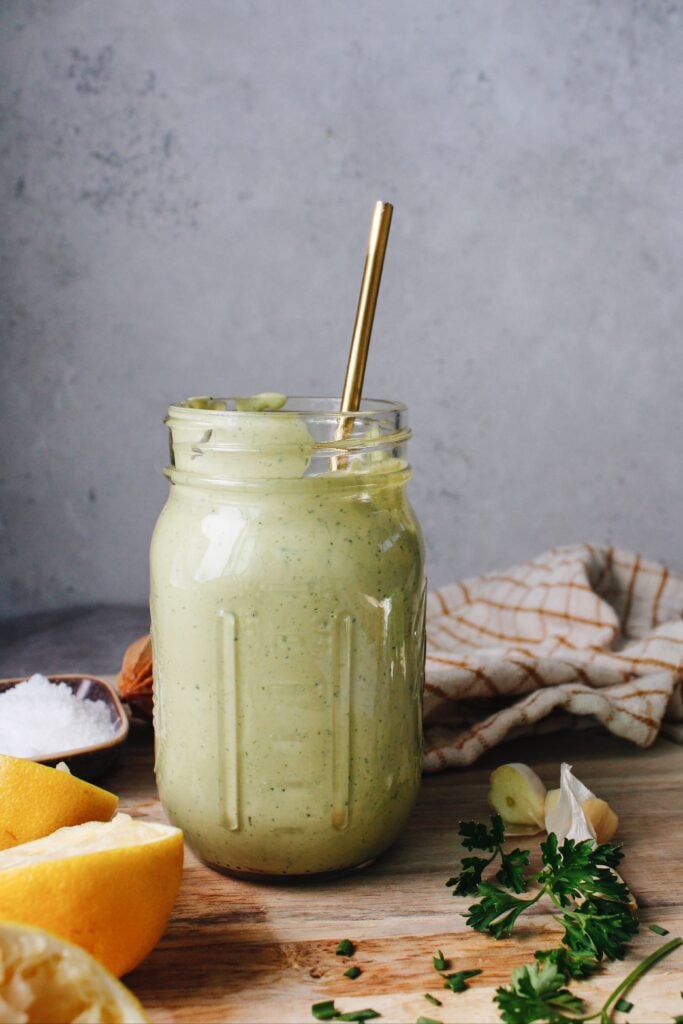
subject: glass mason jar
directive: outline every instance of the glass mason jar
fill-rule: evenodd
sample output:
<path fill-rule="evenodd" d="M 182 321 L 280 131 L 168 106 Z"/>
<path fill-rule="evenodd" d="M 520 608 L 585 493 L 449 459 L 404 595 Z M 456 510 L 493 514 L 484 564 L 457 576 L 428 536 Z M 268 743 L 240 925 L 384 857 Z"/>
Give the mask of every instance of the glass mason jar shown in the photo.
<path fill-rule="evenodd" d="M 231 399 L 212 400 L 212 408 L 171 405 L 166 422 L 171 436 L 170 496 L 154 530 L 151 553 L 151 606 L 155 696 L 156 775 L 161 802 L 199 856 L 212 867 L 246 876 L 306 875 L 355 868 L 372 860 L 397 838 L 415 801 L 421 775 L 421 698 L 424 675 L 425 578 L 422 535 L 404 490 L 411 473 L 404 454 L 409 435 L 404 405 L 369 400 L 354 415 L 335 412 L 336 399 L 291 399 L 280 411 L 237 412 Z"/>

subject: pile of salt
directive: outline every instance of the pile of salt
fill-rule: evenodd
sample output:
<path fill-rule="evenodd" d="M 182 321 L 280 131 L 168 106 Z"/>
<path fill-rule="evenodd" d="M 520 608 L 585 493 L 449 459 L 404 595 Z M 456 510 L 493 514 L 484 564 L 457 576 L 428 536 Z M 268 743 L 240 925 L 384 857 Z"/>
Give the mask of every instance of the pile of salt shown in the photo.
<path fill-rule="evenodd" d="M 0 694 L 0 753 L 19 757 L 34 758 L 101 743 L 114 739 L 117 728 L 104 701 L 85 699 L 92 684 L 86 679 L 75 693 L 66 683 L 52 683 L 44 676 L 36 674 L 29 679 Z"/>

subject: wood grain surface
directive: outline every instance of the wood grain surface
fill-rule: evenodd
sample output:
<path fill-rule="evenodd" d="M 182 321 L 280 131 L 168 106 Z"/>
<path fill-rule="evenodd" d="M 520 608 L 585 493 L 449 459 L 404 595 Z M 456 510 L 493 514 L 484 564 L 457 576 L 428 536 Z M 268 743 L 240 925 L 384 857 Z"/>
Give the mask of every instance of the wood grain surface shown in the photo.
<path fill-rule="evenodd" d="M 460 913 L 472 900 L 454 898 L 444 884 L 462 855 L 457 835 L 458 820 L 485 817 L 488 776 L 493 765 L 521 759 L 535 766 L 548 785 L 557 785 L 560 760 L 569 760 L 582 780 L 610 803 L 620 816 L 618 838 L 627 850 L 622 873 L 638 898 L 642 926 L 627 962 L 613 964 L 590 981 L 572 986 L 594 1010 L 640 958 L 666 941 L 647 929 L 653 921 L 669 929 L 672 936 L 683 934 L 682 842 L 683 838 L 683 748 L 662 739 L 649 750 L 639 750 L 604 733 L 589 731 L 515 742 L 497 750 L 473 768 L 425 778 L 416 810 L 400 842 L 373 866 L 346 878 L 302 884 L 256 884 L 229 878 L 205 868 L 188 850 L 182 885 L 169 926 L 157 949 L 126 980 L 156 1022 L 296 1022 L 313 1020 L 309 1009 L 314 1002 L 333 998 L 342 1012 L 372 1006 L 388 1022 L 414 1022 L 420 1015 L 444 1022 L 486 1022 L 499 1020 L 492 998 L 496 987 L 509 981 L 514 966 L 531 961 L 534 949 L 556 945 L 558 932 L 542 909 L 523 918 L 515 938 L 498 942 L 466 928 Z M 101 782 L 121 796 L 121 810 L 152 820 L 165 820 L 154 785 L 151 729 L 134 727 L 119 769 Z M 635 1007 L 628 1015 L 615 1014 L 615 1021 L 662 1023 L 683 1012 L 683 949 L 678 949 L 637 984 L 629 996 Z M 483 972 L 463 995 L 444 990 L 430 958 L 440 947 L 452 963 L 452 969 L 481 968 Z M 334 954 L 338 940 L 349 937 L 358 947 L 353 961 L 363 972 L 355 982 L 342 976 L 348 962 Z M 443 1001 L 443 1007 L 431 1006 L 423 997 L 427 991 Z"/>

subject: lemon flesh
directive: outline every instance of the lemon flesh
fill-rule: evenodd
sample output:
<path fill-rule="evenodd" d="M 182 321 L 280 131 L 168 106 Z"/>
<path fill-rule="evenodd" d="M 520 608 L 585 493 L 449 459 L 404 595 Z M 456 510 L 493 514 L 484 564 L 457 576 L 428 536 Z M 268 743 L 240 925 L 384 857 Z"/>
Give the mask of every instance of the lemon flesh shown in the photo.
<path fill-rule="evenodd" d="M 83 856 L 132 847 L 144 846 L 176 835 L 180 831 L 171 826 L 134 819 L 125 814 L 118 814 L 111 822 L 90 822 L 75 826 L 58 829 L 50 835 L 14 847 L 0 853 L 0 871 L 30 866 L 51 861 L 59 861 L 66 857 Z"/>
<path fill-rule="evenodd" d="M 115 978 L 84 950 L 45 931 L 9 922 L 0 922 L 0 1024 L 142 1024 L 149 1020 L 137 999 Z"/>

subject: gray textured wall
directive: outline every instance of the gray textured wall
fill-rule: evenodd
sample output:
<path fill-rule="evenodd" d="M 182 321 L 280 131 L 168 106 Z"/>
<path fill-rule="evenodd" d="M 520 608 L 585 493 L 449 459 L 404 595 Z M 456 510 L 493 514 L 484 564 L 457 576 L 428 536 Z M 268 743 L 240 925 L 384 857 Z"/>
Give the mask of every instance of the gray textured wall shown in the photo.
<path fill-rule="evenodd" d="M 148 537 L 165 493 L 165 404 L 188 393 L 339 392 L 372 204 L 380 196 L 396 207 L 365 393 L 408 401 L 415 431 L 413 499 L 425 524 L 433 582 L 492 568 L 574 539 L 609 539 L 683 567 L 681 454 L 683 203 L 683 6 L 659 0 L 325 0 L 1 0 L 0 9 L 3 127 L 3 247 L 1 612 L 8 613 L 91 601 L 145 601 Z"/>

